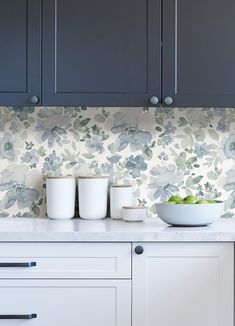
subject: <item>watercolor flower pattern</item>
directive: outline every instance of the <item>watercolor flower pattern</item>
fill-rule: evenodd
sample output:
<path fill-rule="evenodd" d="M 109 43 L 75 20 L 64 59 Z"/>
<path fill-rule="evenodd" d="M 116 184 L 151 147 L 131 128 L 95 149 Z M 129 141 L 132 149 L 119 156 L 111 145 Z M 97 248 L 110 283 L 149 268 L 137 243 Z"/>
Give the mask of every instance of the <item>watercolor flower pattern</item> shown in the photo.
<path fill-rule="evenodd" d="M 11 138 L 7 135 L 8 136 L 4 136 L 0 141 L 0 156 L 2 159 L 6 159 L 10 161 L 13 161 L 15 158 L 15 151 L 14 144 Z"/>
<path fill-rule="evenodd" d="M 189 195 L 194 194 L 201 197 L 225 200 L 226 204 L 226 210 L 225 217 L 231 217 L 235 211 L 235 109 L 165 108 L 102 108 L 68 107 L 62 108 L 0 107 L 0 217 L 14 216 L 18 217 L 45 216 L 46 212 L 45 185 L 45 175 L 58 175 L 62 174 L 77 175 L 87 173 L 109 175 L 111 182 L 130 183 L 133 187 L 133 191 L 136 204 L 147 205 L 151 216 L 156 216 L 156 203 L 165 200 L 173 194 Z"/>

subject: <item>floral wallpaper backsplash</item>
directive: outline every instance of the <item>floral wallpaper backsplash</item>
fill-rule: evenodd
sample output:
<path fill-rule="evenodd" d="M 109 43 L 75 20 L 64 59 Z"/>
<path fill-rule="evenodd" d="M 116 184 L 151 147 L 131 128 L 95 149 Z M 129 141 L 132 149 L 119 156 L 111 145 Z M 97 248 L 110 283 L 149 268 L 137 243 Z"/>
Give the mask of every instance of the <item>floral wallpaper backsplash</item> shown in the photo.
<path fill-rule="evenodd" d="M 149 206 L 149 215 L 156 216 L 155 203 L 166 200 L 173 194 L 195 194 L 200 197 L 226 200 L 226 217 L 231 217 L 235 211 L 235 109 L 207 109 L 137 108 L 83 108 L 79 107 L 57 108 L 0 107 L 0 217 L 16 217 L 45 216 L 46 212 L 45 191 L 45 175 L 79 175 L 90 174 L 110 176 L 110 182 L 121 183 L 129 183 L 133 185 L 134 197 L 137 204 Z"/>

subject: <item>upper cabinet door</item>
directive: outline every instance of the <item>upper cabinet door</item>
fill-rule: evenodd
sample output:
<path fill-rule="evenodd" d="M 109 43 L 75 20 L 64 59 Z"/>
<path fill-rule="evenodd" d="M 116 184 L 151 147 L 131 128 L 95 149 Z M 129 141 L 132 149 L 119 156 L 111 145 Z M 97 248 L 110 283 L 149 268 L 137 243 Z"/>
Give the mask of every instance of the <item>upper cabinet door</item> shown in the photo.
<path fill-rule="evenodd" d="M 235 0 L 198 0 L 194 1 L 184 0 L 163 0 L 163 74 L 163 104 L 167 105 L 171 102 L 169 98 L 173 100 L 172 106 L 207 107 L 223 107 L 230 106 L 235 107 L 235 27 Z"/>
<path fill-rule="evenodd" d="M 0 0 L 0 105 L 12 105 L 23 106 L 36 105 L 40 104 L 40 77 L 40 25 L 41 7 L 40 0 Z"/>
<path fill-rule="evenodd" d="M 157 97 L 160 101 L 161 67 L 161 0 L 45 0 L 43 6 L 43 105 L 114 106 L 147 106 L 157 104 Z"/>

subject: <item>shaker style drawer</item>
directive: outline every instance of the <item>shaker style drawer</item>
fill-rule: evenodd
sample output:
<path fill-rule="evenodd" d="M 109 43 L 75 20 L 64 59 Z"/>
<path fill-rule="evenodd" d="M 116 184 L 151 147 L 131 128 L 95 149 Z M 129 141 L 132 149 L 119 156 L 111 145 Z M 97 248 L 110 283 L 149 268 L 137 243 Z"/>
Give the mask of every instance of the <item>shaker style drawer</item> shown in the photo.
<path fill-rule="evenodd" d="M 96 325 L 101 326 L 131 326 L 131 280 L 20 280 L 0 280 L 0 326 L 5 326 L 9 325 L 14 326 L 22 325 L 33 326 L 79 326 L 92 326 Z"/>
<path fill-rule="evenodd" d="M 125 243 L 0 243 L 0 278 L 27 279 L 36 278 L 40 279 L 51 278 L 70 279 L 68 278 L 79 279 L 100 279 L 131 278 L 131 244 Z"/>

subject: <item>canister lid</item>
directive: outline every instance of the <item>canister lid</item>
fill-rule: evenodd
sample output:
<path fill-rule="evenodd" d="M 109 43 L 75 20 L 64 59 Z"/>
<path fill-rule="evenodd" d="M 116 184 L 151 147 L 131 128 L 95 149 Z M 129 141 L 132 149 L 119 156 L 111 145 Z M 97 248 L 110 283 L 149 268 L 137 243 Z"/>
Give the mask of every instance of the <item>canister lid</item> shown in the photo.
<path fill-rule="evenodd" d="M 110 177 L 106 176 L 96 176 L 92 175 L 90 176 L 78 176 L 78 179 L 106 179 Z"/>
<path fill-rule="evenodd" d="M 65 176 L 59 175 L 61 176 L 46 176 L 46 179 L 75 179 L 75 177 L 73 176 Z"/>
<path fill-rule="evenodd" d="M 130 188 L 133 186 L 129 184 L 111 184 L 110 187 L 115 188 Z"/>
<path fill-rule="evenodd" d="M 146 207 L 144 206 L 124 206 L 121 208 L 126 209 L 146 209 Z"/>

